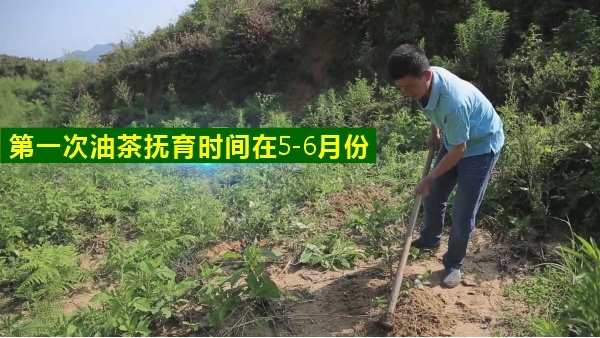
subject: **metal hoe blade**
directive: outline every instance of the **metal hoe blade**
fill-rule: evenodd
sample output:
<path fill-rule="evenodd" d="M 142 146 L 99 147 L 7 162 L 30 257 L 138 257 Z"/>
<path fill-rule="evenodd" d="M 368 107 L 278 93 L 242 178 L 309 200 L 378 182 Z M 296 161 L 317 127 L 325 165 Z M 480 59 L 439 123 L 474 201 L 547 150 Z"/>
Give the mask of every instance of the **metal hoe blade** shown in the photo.
<path fill-rule="evenodd" d="M 394 315 L 399 293 L 402 285 L 403 276 L 411 246 L 412 236 L 420 208 L 421 204 L 423 198 L 421 194 L 416 195 L 411 217 L 409 224 L 406 230 L 405 241 L 399 266 L 396 272 L 390 300 L 384 319 L 379 322 L 384 326 L 390 328 L 394 327 Z M 436 151 L 430 149 L 426 163 L 424 168 L 422 177 L 425 177 L 429 172 Z"/>

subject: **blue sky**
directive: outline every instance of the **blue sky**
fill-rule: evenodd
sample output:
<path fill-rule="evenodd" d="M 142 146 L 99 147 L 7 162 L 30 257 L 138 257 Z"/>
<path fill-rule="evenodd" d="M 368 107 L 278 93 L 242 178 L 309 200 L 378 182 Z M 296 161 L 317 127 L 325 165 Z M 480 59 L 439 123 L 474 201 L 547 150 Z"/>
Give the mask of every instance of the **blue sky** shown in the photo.
<path fill-rule="evenodd" d="M 41 59 L 52 59 L 62 56 L 64 51 L 89 50 L 96 44 L 117 43 L 122 40 L 126 40 L 130 30 L 143 32 L 149 34 L 158 26 L 163 27 L 177 20 L 178 16 L 188 9 L 195 0 L 0 0 L 0 54 Z"/>

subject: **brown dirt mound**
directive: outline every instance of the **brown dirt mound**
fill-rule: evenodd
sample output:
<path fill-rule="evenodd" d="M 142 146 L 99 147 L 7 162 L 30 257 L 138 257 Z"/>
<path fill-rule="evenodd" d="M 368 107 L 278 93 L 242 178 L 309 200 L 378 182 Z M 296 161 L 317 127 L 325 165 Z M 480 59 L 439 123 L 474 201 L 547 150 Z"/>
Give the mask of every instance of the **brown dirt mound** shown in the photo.
<path fill-rule="evenodd" d="M 399 297 L 394 328 L 389 330 L 376 323 L 383 318 L 387 305 L 386 299 L 390 292 L 391 278 L 388 267 L 379 260 L 359 262 L 352 270 L 330 271 L 293 264 L 281 274 L 277 273 L 275 281 L 288 300 L 281 304 L 284 314 L 280 322 L 273 326 L 253 327 L 237 333 L 244 336 L 419 336 L 467 336 L 472 337 L 491 336 L 496 325 L 501 322 L 503 306 L 514 306 L 503 297 L 502 291 L 511 275 L 498 270 L 498 256 L 512 249 L 499 243 L 493 243 L 490 235 L 481 229 L 476 229 L 464 267 L 464 281 L 454 289 L 442 288 L 443 270 L 441 259 L 444 249 L 433 252 L 409 263 L 405 272 L 404 280 L 412 285 L 407 296 Z M 412 284 L 418 276 L 423 276 L 427 271 L 432 273 L 426 279 L 431 283 L 420 290 Z M 444 248 L 448 236 L 443 236 Z"/>
<path fill-rule="evenodd" d="M 363 207 L 369 210 L 372 210 L 372 200 L 376 199 L 381 201 L 390 203 L 397 202 L 393 197 L 391 197 L 384 187 L 375 185 L 367 185 L 358 190 L 345 190 L 341 192 L 331 194 L 329 200 L 335 210 L 346 211 L 357 206 Z"/>
<path fill-rule="evenodd" d="M 212 260 L 220 260 L 224 254 L 228 252 L 232 252 L 241 253 L 243 249 L 243 242 L 239 241 L 227 241 L 221 242 L 209 247 L 203 251 L 203 256 L 208 258 Z"/>
<path fill-rule="evenodd" d="M 397 198 L 391 196 L 391 195 L 387 188 L 376 185 L 367 185 L 358 190 L 347 190 L 340 192 L 333 193 L 327 198 L 333 209 L 327 216 L 332 221 L 333 225 L 341 222 L 348 217 L 351 212 L 356 208 L 363 208 L 368 211 L 373 211 L 373 200 L 377 200 L 390 205 L 394 205 L 399 202 Z"/>
<path fill-rule="evenodd" d="M 398 302 L 396 313 L 394 329 L 388 336 L 440 336 L 455 326 L 457 322 L 453 317 L 448 315 L 444 310 L 446 306 L 443 300 L 432 293 L 431 290 L 419 289 L 412 289 L 408 297 L 401 297 Z"/>

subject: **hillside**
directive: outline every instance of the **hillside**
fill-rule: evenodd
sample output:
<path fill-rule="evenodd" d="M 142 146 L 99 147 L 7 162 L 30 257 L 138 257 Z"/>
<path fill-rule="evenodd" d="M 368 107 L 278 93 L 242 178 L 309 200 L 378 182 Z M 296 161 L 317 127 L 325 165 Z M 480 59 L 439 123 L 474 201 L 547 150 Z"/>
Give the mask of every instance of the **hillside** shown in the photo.
<path fill-rule="evenodd" d="M 377 128 L 377 164 L 209 165 L 0 165 L 0 335 L 5 336 L 474 336 L 599 336 L 600 328 L 599 264 L 600 150 L 600 9 L 594 0 L 544 2 L 444 0 L 433 3 L 375 0 L 327 0 L 237 1 L 198 0 L 171 25 L 146 36 L 132 36 L 94 64 L 79 60 L 44 62 L 3 56 L 0 60 L 0 127 L 350 127 L 365 126 Z M 388 332 L 375 324 L 385 310 L 418 183 L 427 155 L 424 142 L 430 126 L 420 111 L 411 112 L 409 101 L 388 80 L 384 62 L 393 48 L 406 41 L 421 46 L 435 65 L 446 67 L 477 85 L 491 100 L 505 123 L 507 140 L 480 211 L 463 270 L 463 282 L 453 290 L 441 287 L 442 264 L 452 219 L 448 213 L 442 246 L 438 251 L 411 251 L 393 330 Z"/>
<path fill-rule="evenodd" d="M 517 47 L 524 43 L 532 23 L 545 40 L 550 40 L 553 29 L 566 20 L 568 11 L 577 8 L 576 2 L 558 1 L 552 8 L 539 3 L 519 10 L 511 1 L 495 1 L 490 10 L 504 11 L 503 15 L 482 12 L 472 31 L 465 26 L 458 37 L 457 24 L 464 22 L 473 11 L 473 1 L 447 0 L 433 6 L 389 1 L 299 1 L 250 1 L 219 6 L 215 1 L 198 2 L 175 23 L 146 37 L 136 36 L 131 38 L 136 46 L 132 48 L 124 45 L 105 57 L 106 77 L 88 89 L 101 99 L 103 108 L 110 109 L 115 97 L 114 88 L 118 79 L 125 79 L 134 93 L 144 96 L 150 104 L 150 115 L 158 105 L 171 84 L 182 104 L 198 108 L 208 104 L 221 110 L 231 103 L 240 105 L 256 92 L 280 94 L 287 110 L 295 111 L 320 92 L 329 88 L 340 88 L 360 74 L 385 81 L 383 64 L 390 51 L 401 42 L 419 43 L 423 39 L 425 51 L 434 58 L 434 64 L 449 66 L 463 76 L 478 83 L 498 106 L 504 101 L 507 79 L 497 72 L 504 58 L 514 54 Z M 443 20 L 432 20 L 430 13 L 444 13 Z M 503 32 L 494 32 L 492 27 L 506 23 Z M 513 62 L 512 67 L 519 72 L 526 64 Z M 590 15 L 598 14 L 593 2 L 589 2 Z M 571 46 L 557 46 L 561 51 Z M 573 24 L 590 24 L 573 20 Z"/>

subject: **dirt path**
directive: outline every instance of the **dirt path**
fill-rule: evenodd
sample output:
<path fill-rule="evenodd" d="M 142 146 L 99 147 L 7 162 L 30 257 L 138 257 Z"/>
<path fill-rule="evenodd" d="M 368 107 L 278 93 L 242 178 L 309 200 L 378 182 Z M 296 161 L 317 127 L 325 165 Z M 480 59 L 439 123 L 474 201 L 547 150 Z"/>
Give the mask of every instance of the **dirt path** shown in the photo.
<path fill-rule="evenodd" d="M 421 257 L 408 263 L 404 279 L 412 284 L 417 277 L 430 271 L 431 275 L 427 279 L 430 284 L 421 288 L 411 287 L 408 293 L 401 296 L 398 302 L 396 317 L 396 328 L 389 332 L 375 324 L 385 311 L 391 285 L 390 269 L 378 262 L 364 263 L 350 271 L 326 272 L 304 267 L 300 268 L 292 266 L 280 275 L 283 265 L 272 270 L 272 275 L 279 287 L 295 299 L 286 306 L 286 321 L 270 326 L 246 328 L 236 335 L 260 336 L 491 336 L 494 325 L 501 319 L 503 305 L 508 305 L 502 294 L 508 279 L 504 277 L 515 272 L 518 268 L 506 258 L 510 250 L 499 244 L 494 246 L 488 233 L 479 229 L 474 232 L 473 240 L 463 270 L 463 283 L 452 290 L 440 286 L 442 275 L 441 258 L 445 250 L 446 241 L 438 252 L 426 253 Z"/>

